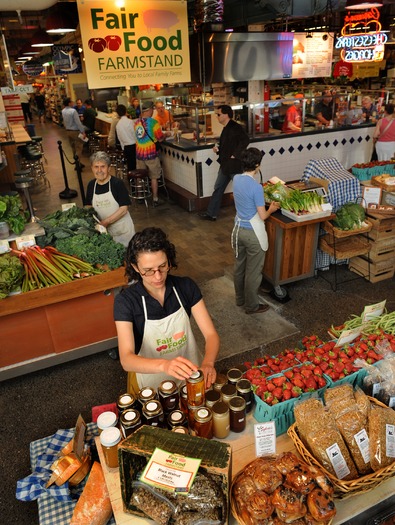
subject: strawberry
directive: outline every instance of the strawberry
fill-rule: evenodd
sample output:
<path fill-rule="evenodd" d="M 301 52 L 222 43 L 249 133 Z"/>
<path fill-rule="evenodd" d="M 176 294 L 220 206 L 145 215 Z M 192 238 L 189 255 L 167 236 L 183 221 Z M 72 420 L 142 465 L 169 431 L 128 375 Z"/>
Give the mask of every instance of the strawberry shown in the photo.
<path fill-rule="evenodd" d="M 279 400 L 278 399 L 274 397 L 272 403 L 271 402 L 272 406 L 279 403 Z"/>
<path fill-rule="evenodd" d="M 284 372 L 284 376 L 289 379 L 292 379 L 294 375 L 294 372 L 291 370 L 289 370 Z"/>
<path fill-rule="evenodd" d="M 267 385 L 267 391 L 272 392 L 273 392 L 273 391 L 276 387 L 272 382 L 268 382 Z"/>
<path fill-rule="evenodd" d="M 312 376 L 313 374 L 312 370 L 308 369 L 303 369 L 301 370 L 301 374 L 304 378 L 308 378 Z"/>
<path fill-rule="evenodd" d="M 306 388 L 311 391 L 312 390 L 316 390 L 317 388 L 317 384 L 316 380 L 312 377 L 306 379 Z"/>
<path fill-rule="evenodd" d="M 259 384 L 261 385 L 258 385 L 256 390 L 255 393 L 257 396 L 262 398 L 262 397 L 267 390 L 266 389 L 266 385 Z"/>
<path fill-rule="evenodd" d="M 323 371 L 322 370 L 319 366 L 316 366 L 313 371 L 314 376 L 322 376 Z"/>
<path fill-rule="evenodd" d="M 319 366 L 320 368 L 324 373 L 327 370 L 329 366 L 328 362 L 324 362 L 326 361 L 322 362 Z"/>
<path fill-rule="evenodd" d="M 280 401 L 282 399 L 283 395 L 283 391 L 279 386 L 272 391 L 273 396 L 279 400 Z"/>
<path fill-rule="evenodd" d="M 291 392 L 293 398 L 299 397 L 302 393 L 303 392 L 302 389 L 296 386 L 293 386 Z"/>
<path fill-rule="evenodd" d="M 322 388 L 326 386 L 326 381 L 324 377 L 317 377 L 317 380 L 316 378 L 318 388 Z"/>
<path fill-rule="evenodd" d="M 283 393 L 283 401 L 285 401 L 291 399 L 292 395 L 291 390 L 285 390 Z"/>
<path fill-rule="evenodd" d="M 286 381 L 286 377 L 282 376 L 280 376 L 272 379 L 273 384 L 278 387 L 281 387 Z"/>
<path fill-rule="evenodd" d="M 293 382 L 294 386 L 299 387 L 301 389 L 305 388 L 304 387 L 304 383 L 301 379 L 295 378 L 294 377 Z"/>

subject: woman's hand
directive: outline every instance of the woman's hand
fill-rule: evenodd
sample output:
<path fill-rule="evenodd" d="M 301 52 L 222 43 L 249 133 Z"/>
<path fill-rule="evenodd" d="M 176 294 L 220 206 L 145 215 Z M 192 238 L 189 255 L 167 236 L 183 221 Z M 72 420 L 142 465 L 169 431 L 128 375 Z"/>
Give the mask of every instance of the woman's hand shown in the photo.
<path fill-rule="evenodd" d="M 213 365 L 205 365 L 203 362 L 200 368 L 203 372 L 205 380 L 205 384 L 207 390 L 208 389 L 215 383 L 217 373 Z"/>
<path fill-rule="evenodd" d="M 190 361 L 183 357 L 179 356 L 171 360 L 164 360 L 163 367 L 164 372 L 168 375 L 176 378 L 181 380 L 185 380 L 190 377 L 192 373 L 199 369 L 199 368 Z"/>
<path fill-rule="evenodd" d="M 276 201 L 272 201 L 270 204 L 268 211 L 271 214 L 278 210 L 280 207 L 280 203 Z"/>

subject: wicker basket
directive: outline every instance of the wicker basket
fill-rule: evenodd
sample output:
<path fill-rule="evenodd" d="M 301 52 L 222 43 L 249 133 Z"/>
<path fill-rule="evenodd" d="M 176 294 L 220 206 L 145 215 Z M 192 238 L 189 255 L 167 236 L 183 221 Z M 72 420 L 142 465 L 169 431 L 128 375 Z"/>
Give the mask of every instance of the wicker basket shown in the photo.
<path fill-rule="evenodd" d="M 325 221 L 322 226 L 325 231 L 337 238 L 343 238 L 355 235 L 369 232 L 372 228 L 373 224 L 367 217 L 365 220 L 368 224 L 367 226 L 362 228 L 351 230 L 342 230 L 336 227 L 329 221 Z"/>
<path fill-rule="evenodd" d="M 344 259 L 348 259 L 359 255 L 363 255 L 369 252 L 371 248 L 371 244 L 357 236 L 350 236 L 350 238 L 342 239 L 336 242 L 336 245 L 331 245 L 327 242 L 325 238 L 321 238 L 319 242 L 319 249 L 326 253 L 327 253 L 337 260 Z"/>
<path fill-rule="evenodd" d="M 335 477 L 322 466 L 307 449 L 299 437 L 296 424 L 290 426 L 287 433 L 292 440 L 298 452 L 306 463 L 319 467 L 328 477 L 332 482 L 335 488 L 335 498 L 344 499 L 359 493 L 367 492 L 373 489 L 389 478 L 395 475 L 395 461 L 390 465 L 373 473 L 366 475 L 354 480 L 347 481 L 343 481 Z M 371 402 L 382 407 L 389 408 L 375 398 L 369 397 Z"/>

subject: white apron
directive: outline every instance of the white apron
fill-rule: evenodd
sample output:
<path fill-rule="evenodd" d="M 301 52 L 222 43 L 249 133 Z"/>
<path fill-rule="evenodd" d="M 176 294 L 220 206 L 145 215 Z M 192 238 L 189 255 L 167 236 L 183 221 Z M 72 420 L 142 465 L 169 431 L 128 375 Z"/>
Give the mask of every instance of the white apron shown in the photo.
<path fill-rule="evenodd" d="M 100 220 L 104 220 L 117 211 L 120 207 L 111 192 L 111 179 L 110 177 L 109 186 L 109 191 L 103 194 L 97 195 L 95 193 L 97 181 L 95 183 L 92 204 Z M 129 212 L 126 213 L 126 214 L 114 223 L 107 227 L 107 229 L 115 241 L 120 243 L 127 247 L 131 238 L 132 238 L 135 232 L 134 224 Z"/>
<path fill-rule="evenodd" d="M 145 321 L 145 325 L 142 343 L 139 355 L 148 358 L 161 358 L 170 360 L 176 357 L 181 356 L 185 357 L 195 364 L 200 365 L 201 357 L 191 327 L 189 318 L 182 304 L 175 287 L 172 287 L 180 305 L 180 309 L 164 318 L 159 320 L 152 320 L 148 319 L 145 298 L 143 295 L 142 299 Z M 139 387 L 149 386 L 156 388 L 164 380 L 170 377 L 164 373 L 154 374 L 147 374 L 135 373 Z M 178 385 L 182 381 L 172 378 Z"/>

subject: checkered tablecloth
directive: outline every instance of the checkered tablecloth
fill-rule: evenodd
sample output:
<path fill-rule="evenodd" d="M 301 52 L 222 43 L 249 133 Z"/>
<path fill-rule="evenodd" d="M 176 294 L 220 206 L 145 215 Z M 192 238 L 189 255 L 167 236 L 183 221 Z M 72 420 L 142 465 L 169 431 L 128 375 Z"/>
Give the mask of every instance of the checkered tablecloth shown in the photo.
<path fill-rule="evenodd" d="M 74 429 L 60 429 L 53 435 L 30 443 L 30 455 L 32 474 L 17 482 L 16 498 L 25 501 L 37 500 L 40 525 L 69 525 L 77 501 L 85 485 L 85 480 L 76 487 L 69 487 L 67 482 L 60 487 L 53 485 L 46 490 L 45 486 L 51 475 L 50 465 L 58 458 L 59 451 L 74 437 Z M 98 433 L 96 423 L 87 423 L 87 441 L 89 445 L 94 446 L 94 438 Z M 108 525 L 116 525 L 113 516 Z"/>

